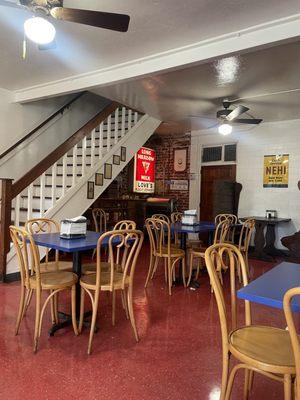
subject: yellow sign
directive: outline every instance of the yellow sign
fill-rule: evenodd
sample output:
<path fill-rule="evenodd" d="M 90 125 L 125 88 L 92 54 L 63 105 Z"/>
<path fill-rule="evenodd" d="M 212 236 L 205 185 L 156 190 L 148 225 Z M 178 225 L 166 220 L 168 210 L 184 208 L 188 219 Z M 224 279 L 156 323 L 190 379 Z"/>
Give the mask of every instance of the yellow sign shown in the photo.
<path fill-rule="evenodd" d="M 286 188 L 288 187 L 288 182 L 289 160 L 289 154 L 283 154 L 281 155 L 268 155 L 264 156 L 264 168 L 263 187 Z"/>

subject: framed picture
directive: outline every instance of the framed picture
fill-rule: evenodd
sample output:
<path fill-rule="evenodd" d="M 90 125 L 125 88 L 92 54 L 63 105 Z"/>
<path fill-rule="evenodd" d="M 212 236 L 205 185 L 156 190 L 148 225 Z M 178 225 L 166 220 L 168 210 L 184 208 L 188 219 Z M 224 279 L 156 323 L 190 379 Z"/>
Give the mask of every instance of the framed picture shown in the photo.
<path fill-rule="evenodd" d="M 120 156 L 118 155 L 113 155 L 113 164 L 118 165 L 120 165 Z"/>
<path fill-rule="evenodd" d="M 120 158 L 122 162 L 125 162 L 126 160 L 126 147 L 121 146 L 121 151 Z"/>
<path fill-rule="evenodd" d="M 88 181 L 87 184 L 87 199 L 94 199 L 94 182 L 90 181 Z"/>
<path fill-rule="evenodd" d="M 96 173 L 95 176 L 95 185 L 98 186 L 103 186 L 103 185 L 104 181 L 103 183 L 104 178 L 102 173 Z"/>
<path fill-rule="evenodd" d="M 174 151 L 174 171 L 177 172 L 182 172 L 186 171 L 187 167 L 187 154 L 188 148 L 186 147 L 184 148 L 175 148 Z"/>
<path fill-rule="evenodd" d="M 104 178 L 107 179 L 112 179 L 112 164 L 106 163 L 104 165 Z"/>

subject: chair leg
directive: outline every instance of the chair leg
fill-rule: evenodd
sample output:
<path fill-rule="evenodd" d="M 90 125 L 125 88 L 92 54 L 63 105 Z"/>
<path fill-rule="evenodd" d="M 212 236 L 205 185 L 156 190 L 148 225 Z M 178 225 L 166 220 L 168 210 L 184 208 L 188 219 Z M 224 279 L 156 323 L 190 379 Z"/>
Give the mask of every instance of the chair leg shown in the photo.
<path fill-rule="evenodd" d="M 58 307 L 59 292 L 58 294 L 57 292 L 54 296 L 54 311 L 55 321 L 57 325 L 59 322 Z"/>
<path fill-rule="evenodd" d="M 164 258 L 164 264 L 165 280 L 166 285 L 168 282 L 168 275 L 167 264 L 167 260 L 168 259 Z"/>
<path fill-rule="evenodd" d="M 41 308 L 41 292 L 38 288 L 36 291 L 36 310 L 35 321 L 34 340 L 34 346 L 33 350 L 35 354 L 36 353 L 38 348 L 39 334 L 40 326 Z"/>
<path fill-rule="evenodd" d="M 133 307 L 132 287 L 131 285 L 130 285 L 128 289 L 127 295 L 128 299 L 128 305 L 130 321 L 133 329 L 135 338 L 138 343 L 139 339 L 139 338 L 136 326 L 134 314 Z"/>
<path fill-rule="evenodd" d="M 171 260 L 169 257 L 167 262 L 168 264 L 168 287 L 169 295 L 173 294 L 172 293 L 171 290 L 172 292 L 172 271 Z"/>
<path fill-rule="evenodd" d="M 186 264 L 185 257 L 183 257 L 182 262 L 182 276 L 184 287 L 187 287 L 185 273 L 186 275 Z M 175 272 L 175 267 L 174 270 Z"/>
<path fill-rule="evenodd" d="M 15 335 L 18 335 L 21 321 L 22 321 L 23 316 L 25 307 L 25 288 L 22 284 L 21 289 L 21 294 L 20 298 L 18 314 L 17 319 L 15 330 Z M 27 299 L 27 296 L 26 297 Z"/>
<path fill-rule="evenodd" d="M 115 319 L 116 303 L 116 292 L 117 291 L 113 290 L 112 295 L 112 326 L 115 326 Z"/>
<path fill-rule="evenodd" d="M 51 314 L 51 318 L 52 324 L 53 326 L 56 322 L 55 317 L 55 306 L 54 297 L 51 297 L 50 304 Z M 53 291 L 51 289 L 50 291 L 50 296 Z"/>
<path fill-rule="evenodd" d="M 291 375 L 284 375 L 284 400 L 291 400 L 292 398 L 292 384 Z"/>
<path fill-rule="evenodd" d="M 78 333 L 78 331 L 76 317 L 76 285 L 74 284 L 71 289 L 71 300 L 72 318 L 72 322 L 74 333 L 77 337 Z"/>
<path fill-rule="evenodd" d="M 80 307 L 80 310 L 79 325 L 78 329 L 79 335 L 82 331 L 84 315 L 84 311 L 85 295 L 85 291 L 83 287 L 81 287 Z"/>
<path fill-rule="evenodd" d="M 90 356 L 92 347 L 92 342 L 94 334 L 96 322 L 98 308 L 99 300 L 99 291 L 96 291 L 92 305 L 92 318 L 90 331 L 88 349 L 88 353 Z"/>
<path fill-rule="evenodd" d="M 33 289 L 29 289 L 27 293 L 27 296 L 25 302 L 24 312 L 23 317 L 24 317 L 30 304 L 32 297 L 33 293 Z"/>
<path fill-rule="evenodd" d="M 150 255 L 150 261 L 149 263 L 148 272 L 146 280 L 145 285 L 144 287 L 146 288 L 149 282 L 152 272 L 154 260 L 153 259 L 154 257 L 152 253 Z"/>
<path fill-rule="evenodd" d="M 125 289 L 121 291 L 121 294 L 123 302 L 123 306 L 125 310 L 127 320 L 128 318 L 129 320 L 129 315 L 127 302 L 126 293 Z"/>
<path fill-rule="evenodd" d="M 245 373 L 244 390 L 244 395 L 243 399 L 246 400 L 248 400 L 249 394 L 250 378 L 250 373 L 253 372 L 248 370 L 248 369 L 245 369 Z"/>
<path fill-rule="evenodd" d="M 220 400 L 224 400 L 225 398 L 227 387 L 228 380 L 229 364 L 229 353 L 224 351 L 223 356 L 222 377 Z"/>
<path fill-rule="evenodd" d="M 190 284 L 192 275 L 193 265 L 194 256 L 192 252 L 192 250 L 190 256 L 189 275 L 187 285 L 188 287 Z"/>
<path fill-rule="evenodd" d="M 153 270 L 151 276 L 151 280 L 152 280 L 157 269 L 158 265 L 159 258 L 157 257 L 155 257 L 155 260 Z"/>
<path fill-rule="evenodd" d="M 230 374 L 227 386 L 227 388 L 225 387 L 226 392 L 224 393 L 225 399 L 226 400 L 230 400 L 232 390 L 235 377 L 240 368 L 240 365 L 236 365 L 232 370 Z M 221 395 L 220 400 L 223 399 L 222 394 Z"/>

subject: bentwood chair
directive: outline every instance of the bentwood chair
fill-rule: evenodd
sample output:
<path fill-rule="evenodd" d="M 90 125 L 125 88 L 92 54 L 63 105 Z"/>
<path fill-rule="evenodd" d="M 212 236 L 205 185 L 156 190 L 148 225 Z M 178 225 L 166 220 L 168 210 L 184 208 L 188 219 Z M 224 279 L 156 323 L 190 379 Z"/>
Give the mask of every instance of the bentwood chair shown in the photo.
<path fill-rule="evenodd" d="M 92 211 L 92 213 L 95 229 L 96 232 L 105 232 L 107 228 L 107 224 L 106 213 L 103 209 L 99 208 L 94 208 Z"/>
<path fill-rule="evenodd" d="M 195 279 L 197 280 L 199 273 L 200 268 L 202 267 L 202 263 L 204 260 L 207 247 L 203 247 L 198 249 L 191 249 L 190 254 L 189 272 L 189 276 L 187 285 L 189 286 L 191 280 L 194 267 L 194 261 L 196 258 L 197 263 Z M 214 238 L 213 244 L 224 243 L 226 240 L 230 226 L 228 219 L 222 219 L 218 224 L 215 229 Z M 218 273 L 220 279 L 222 283 L 222 267 L 224 267 L 224 263 L 222 258 L 222 263 L 219 264 Z"/>
<path fill-rule="evenodd" d="M 249 219 L 245 221 L 244 221 L 240 232 L 239 243 L 238 247 L 242 254 L 244 258 L 246 266 L 247 273 L 249 278 L 249 270 L 248 253 L 251 240 L 255 227 L 255 220 L 253 219 Z M 240 270 L 238 268 L 239 279 L 241 280 Z"/>
<path fill-rule="evenodd" d="M 89 355 L 91 351 L 99 302 L 100 291 L 107 291 L 112 293 L 113 303 L 112 313 L 113 325 L 115 320 L 115 311 L 116 291 L 120 291 L 124 308 L 127 316 L 130 320 L 136 341 L 139 341 L 139 339 L 136 327 L 133 309 L 133 283 L 135 270 L 138 257 L 142 246 L 144 235 L 140 230 L 117 230 L 104 233 L 99 239 L 97 245 L 97 266 L 96 273 L 83 276 L 80 281 L 81 289 L 81 302 L 80 313 L 79 332 L 82 331 L 84 311 L 85 294 L 88 294 L 92 303 L 92 320 L 89 339 L 88 350 Z M 104 272 L 102 269 L 101 253 L 103 250 L 103 241 L 108 240 L 109 264 L 111 265 L 108 272 L 105 265 Z M 122 265 L 122 271 L 116 271 L 116 265 Z"/>
<path fill-rule="evenodd" d="M 35 319 L 34 342 L 33 350 L 36 352 L 38 348 L 38 344 L 41 333 L 42 323 L 43 318 L 46 307 L 50 301 L 52 308 L 54 303 L 51 301 L 57 293 L 63 290 L 71 290 L 71 296 L 72 318 L 74 332 L 77 336 L 76 309 L 76 288 L 77 276 L 71 272 L 65 271 L 60 271 L 41 273 L 39 253 L 31 234 L 25 230 L 10 225 L 10 232 L 12 241 L 16 250 L 21 277 L 21 295 L 15 332 L 16 336 L 19 332 L 20 325 L 30 301 L 33 292 L 35 292 L 36 300 Z M 45 301 L 41 308 L 41 299 L 42 295 L 45 291 L 50 292 Z"/>
<path fill-rule="evenodd" d="M 184 213 L 178 212 L 175 212 L 171 213 L 171 222 L 172 224 L 181 222 L 183 214 Z M 175 245 L 179 246 L 180 242 L 179 240 L 178 233 L 179 232 L 175 231 L 174 236 L 174 241 Z"/>
<path fill-rule="evenodd" d="M 160 259 L 164 259 L 165 275 L 165 280 L 168 285 L 169 295 L 171 295 L 172 284 L 175 279 L 175 269 L 176 263 L 181 262 L 182 264 L 182 277 L 184 285 L 186 288 L 185 273 L 185 251 L 171 244 L 171 231 L 170 224 L 162 219 L 148 218 L 145 223 L 150 242 L 150 260 L 147 278 L 146 280 L 145 287 L 146 288 L 150 279 L 153 279 L 155 273 Z"/>
<path fill-rule="evenodd" d="M 238 222 L 238 219 L 236 215 L 232 214 L 218 214 L 215 218 L 215 225 L 217 226 L 220 222 L 227 221 L 229 222 L 230 226 L 230 228 L 229 228 L 226 240 L 230 243 L 234 244 L 235 234 L 235 226 Z"/>
<path fill-rule="evenodd" d="M 136 222 L 135 222 L 131 220 L 123 220 L 116 223 L 113 229 L 114 231 L 117 230 L 135 230 L 136 228 Z M 93 263 L 84 263 L 82 266 L 82 274 L 84 275 L 94 273 L 96 272 L 96 264 L 95 262 Z M 102 261 L 102 272 L 105 268 L 108 270 L 110 266 L 109 262 L 106 262 Z M 115 266 L 120 273 L 121 268 L 119 264 Z"/>
<path fill-rule="evenodd" d="M 50 233 L 59 233 L 60 229 L 58 222 L 52 219 L 44 218 L 37 218 L 26 221 L 25 225 L 25 229 L 31 234 Z M 61 270 L 65 270 L 72 271 L 72 262 L 66 261 L 59 261 L 59 252 L 57 249 L 55 252 L 55 257 L 54 261 L 49 261 L 49 253 L 50 249 L 44 247 L 45 254 L 44 261 L 40 265 L 40 269 L 41 273 L 48 272 L 52 272 Z"/>
<path fill-rule="evenodd" d="M 237 372 L 242 369 L 245 371 L 244 394 L 244 399 L 248 399 L 253 379 L 253 373 L 256 372 L 273 379 L 284 383 L 285 400 L 292 400 L 292 383 L 296 374 L 295 357 L 299 362 L 299 338 L 296 334 L 291 319 L 286 318 L 290 331 L 268 326 L 252 325 L 250 305 L 249 301 L 245 301 L 244 311 L 245 315 L 244 326 L 238 327 L 237 314 L 236 281 L 237 269 L 240 265 L 243 287 L 248 284 L 247 272 L 244 258 L 236 246 L 228 243 L 219 243 L 208 248 L 205 253 L 205 260 L 210 279 L 217 304 L 221 327 L 222 343 L 223 365 L 222 380 L 220 400 L 229 400 L 231 393 L 233 382 Z M 223 288 L 218 276 L 218 267 L 220 260 L 225 255 L 229 261 L 230 281 L 231 319 L 227 310 Z M 229 370 L 229 362 L 231 355 L 240 362 L 232 369 L 228 380 Z M 288 313 L 290 297 L 300 292 L 298 287 L 299 291 L 289 293 L 285 299 L 286 311 Z M 294 353 L 293 349 L 298 351 L 298 354 Z"/>
<path fill-rule="evenodd" d="M 169 225 L 171 222 L 171 221 L 169 217 L 167 215 L 163 214 L 154 214 L 150 217 L 152 218 L 161 220 L 166 221 Z"/>

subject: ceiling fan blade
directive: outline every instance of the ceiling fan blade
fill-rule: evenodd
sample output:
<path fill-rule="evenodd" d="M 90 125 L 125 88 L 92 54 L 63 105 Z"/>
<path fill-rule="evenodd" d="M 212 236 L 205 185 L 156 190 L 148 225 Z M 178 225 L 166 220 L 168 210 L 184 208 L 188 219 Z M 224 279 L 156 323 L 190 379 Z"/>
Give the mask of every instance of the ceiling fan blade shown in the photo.
<path fill-rule="evenodd" d="M 189 118 L 197 118 L 202 119 L 200 118 L 204 119 L 208 119 L 215 120 L 217 119 L 213 116 L 199 115 L 188 115 Z"/>
<path fill-rule="evenodd" d="M 72 22 L 103 28 L 123 32 L 127 32 L 130 19 L 129 15 L 86 10 L 67 8 L 59 7 L 55 7 L 50 10 L 51 16 L 59 20 L 62 20 Z"/>
<path fill-rule="evenodd" d="M 26 8 L 21 5 L 17 3 L 9 1 L 4 0 L 0 0 L 0 6 L 4 6 L 20 9 L 24 9 Z"/>
<path fill-rule="evenodd" d="M 249 108 L 241 105 L 238 106 L 226 116 L 226 120 L 229 121 L 233 121 L 233 120 L 249 110 Z"/>
<path fill-rule="evenodd" d="M 235 120 L 231 122 L 237 123 L 248 124 L 258 124 L 262 122 L 264 120 L 262 119 L 258 119 L 252 118 L 254 119 L 233 119 Z"/>
<path fill-rule="evenodd" d="M 42 51 L 47 50 L 56 49 L 57 47 L 56 41 L 54 39 L 51 43 L 45 44 L 40 44 L 38 45 L 38 49 Z"/>

